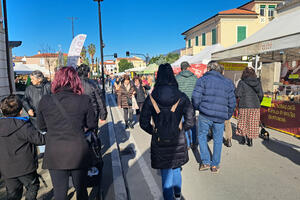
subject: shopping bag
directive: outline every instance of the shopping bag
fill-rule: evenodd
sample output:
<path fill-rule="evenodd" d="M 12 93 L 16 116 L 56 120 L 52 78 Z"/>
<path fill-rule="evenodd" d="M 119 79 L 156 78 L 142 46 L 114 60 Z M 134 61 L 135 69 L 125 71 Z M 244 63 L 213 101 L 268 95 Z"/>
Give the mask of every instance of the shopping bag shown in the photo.
<path fill-rule="evenodd" d="M 137 102 L 135 97 L 133 95 L 132 100 L 132 109 L 139 109 Z"/>

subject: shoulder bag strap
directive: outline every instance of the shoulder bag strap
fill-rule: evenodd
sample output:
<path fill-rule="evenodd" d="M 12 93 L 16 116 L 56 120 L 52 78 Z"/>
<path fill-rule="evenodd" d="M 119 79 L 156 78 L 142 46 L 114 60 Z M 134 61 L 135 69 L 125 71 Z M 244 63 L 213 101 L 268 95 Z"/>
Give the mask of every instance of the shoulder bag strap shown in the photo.
<path fill-rule="evenodd" d="M 171 109 L 171 112 L 175 112 L 180 102 L 180 97 L 179 99 L 176 103 L 176 104 L 173 105 Z"/>
<path fill-rule="evenodd" d="M 156 102 L 153 98 L 151 94 L 149 96 L 153 106 L 157 114 L 161 113 L 160 112 L 160 110 Z"/>

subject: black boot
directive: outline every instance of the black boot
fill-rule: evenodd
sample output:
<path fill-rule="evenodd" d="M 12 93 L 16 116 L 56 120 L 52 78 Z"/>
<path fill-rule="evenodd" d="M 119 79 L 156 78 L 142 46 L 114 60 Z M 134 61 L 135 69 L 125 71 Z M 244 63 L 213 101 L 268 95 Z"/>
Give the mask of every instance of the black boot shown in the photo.
<path fill-rule="evenodd" d="M 245 135 L 244 137 L 243 135 L 239 143 L 243 145 L 245 145 L 246 141 Z"/>
<path fill-rule="evenodd" d="M 125 121 L 125 129 L 128 129 L 129 127 L 129 122 L 127 121 Z"/>
<path fill-rule="evenodd" d="M 131 121 L 133 120 L 129 121 L 129 126 L 132 130 L 134 128 L 133 121 Z"/>
<path fill-rule="evenodd" d="M 248 138 L 247 139 L 247 145 L 250 147 L 254 146 L 253 145 L 252 139 Z"/>
<path fill-rule="evenodd" d="M 226 139 L 225 144 L 226 147 L 231 147 L 232 145 L 231 139 L 229 138 L 230 139 Z"/>

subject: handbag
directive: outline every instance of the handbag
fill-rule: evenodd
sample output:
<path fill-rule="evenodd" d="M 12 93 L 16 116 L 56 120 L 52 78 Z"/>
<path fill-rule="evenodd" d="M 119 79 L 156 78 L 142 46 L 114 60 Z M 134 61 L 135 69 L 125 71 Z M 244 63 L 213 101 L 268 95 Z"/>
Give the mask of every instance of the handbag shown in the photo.
<path fill-rule="evenodd" d="M 126 94 L 127 102 L 128 106 L 132 106 L 133 102 L 132 103 L 132 98 L 130 98 L 129 93 L 126 89 L 126 87 L 124 88 L 126 92 Z"/>
<path fill-rule="evenodd" d="M 87 178 L 87 183 L 88 187 L 92 187 L 97 185 L 100 184 L 101 177 L 103 165 L 103 162 L 101 152 L 101 141 L 97 134 L 96 130 L 89 130 L 84 133 L 85 140 L 87 141 L 89 148 L 91 159 L 91 166 L 88 171 Z M 54 95 L 51 95 L 52 98 L 54 102 L 58 108 L 60 112 L 65 118 L 74 132 L 78 132 L 78 130 L 74 129 L 74 127 L 71 122 L 71 120 L 66 111 L 58 100 Z"/>
<path fill-rule="evenodd" d="M 136 109 L 135 110 L 139 109 L 139 107 L 137 103 L 136 99 L 133 95 L 132 102 L 132 109 Z"/>

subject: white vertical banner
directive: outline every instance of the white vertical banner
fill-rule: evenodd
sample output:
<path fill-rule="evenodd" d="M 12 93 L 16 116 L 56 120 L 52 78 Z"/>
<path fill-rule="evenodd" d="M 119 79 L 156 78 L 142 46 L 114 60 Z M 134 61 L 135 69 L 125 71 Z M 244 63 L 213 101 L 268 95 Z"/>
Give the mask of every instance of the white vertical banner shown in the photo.
<path fill-rule="evenodd" d="M 67 62 L 67 66 L 71 66 L 75 68 L 77 67 L 77 63 L 80 56 L 80 54 L 82 50 L 85 40 L 87 36 L 86 34 L 78 34 L 73 40 L 70 47 L 68 54 Z"/>

